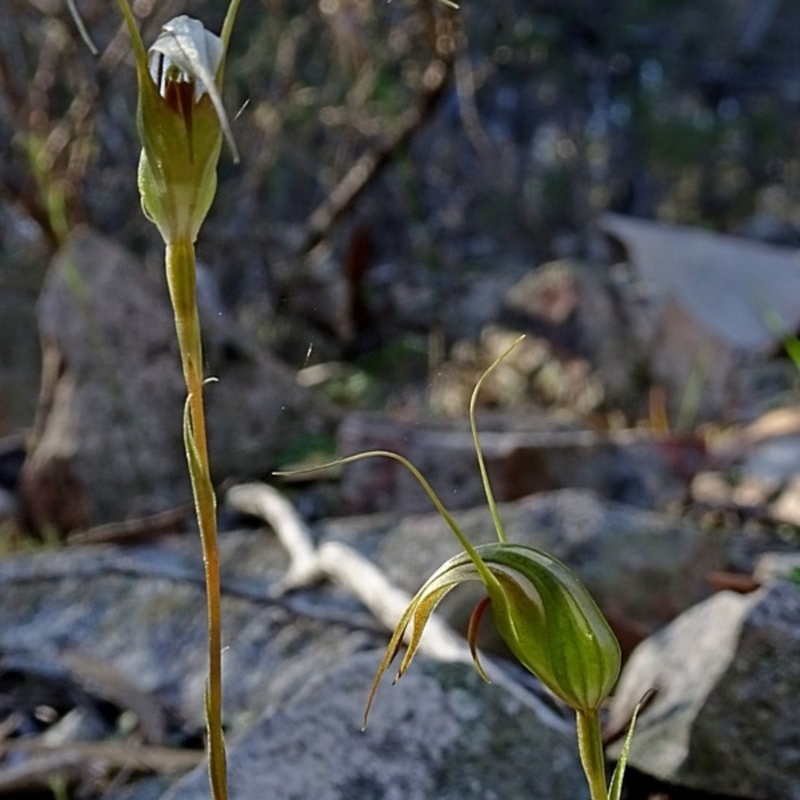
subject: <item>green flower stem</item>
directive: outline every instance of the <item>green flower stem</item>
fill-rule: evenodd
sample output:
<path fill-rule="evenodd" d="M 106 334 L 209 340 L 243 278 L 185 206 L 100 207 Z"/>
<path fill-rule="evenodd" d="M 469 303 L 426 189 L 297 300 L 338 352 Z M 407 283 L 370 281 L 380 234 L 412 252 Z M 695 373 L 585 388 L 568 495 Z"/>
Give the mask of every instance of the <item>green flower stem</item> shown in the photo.
<path fill-rule="evenodd" d="M 608 796 L 606 785 L 605 762 L 599 713 L 595 711 L 576 711 L 578 745 L 581 762 L 589 784 L 591 800 L 607 800 Z"/>
<path fill-rule="evenodd" d="M 202 546 L 206 585 L 208 632 L 208 678 L 206 690 L 206 712 L 210 784 L 214 800 L 227 800 L 225 753 L 222 722 L 221 613 L 219 563 L 215 496 L 210 476 L 203 396 L 203 363 L 201 338 L 196 296 L 195 254 L 193 242 L 183 240 L 166 245 L 166 274 L 174 315 L 184 377 L 188 394 L 184 433 L 196 511 Z"/>

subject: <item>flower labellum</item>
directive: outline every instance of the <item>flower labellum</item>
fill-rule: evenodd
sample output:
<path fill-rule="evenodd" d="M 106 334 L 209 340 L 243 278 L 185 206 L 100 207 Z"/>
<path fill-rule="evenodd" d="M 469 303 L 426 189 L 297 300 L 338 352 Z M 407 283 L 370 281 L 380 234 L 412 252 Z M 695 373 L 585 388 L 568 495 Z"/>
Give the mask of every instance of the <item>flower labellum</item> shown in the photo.
<path fill-rule="evenodd" d="M 148 52 L 150 73 L 162 97 L 169 101 L 170 90 L 187 84 L 194 88 L 193 102 L 197 102 L 207 92 L 215 110 L 224 135 L 237 160 L 238 156 L 230 127 L 215 78 L 223 57 L 223 46 L 220 38 L 207 30 L 199 20 L 182 15 L 167 22 Z"/>

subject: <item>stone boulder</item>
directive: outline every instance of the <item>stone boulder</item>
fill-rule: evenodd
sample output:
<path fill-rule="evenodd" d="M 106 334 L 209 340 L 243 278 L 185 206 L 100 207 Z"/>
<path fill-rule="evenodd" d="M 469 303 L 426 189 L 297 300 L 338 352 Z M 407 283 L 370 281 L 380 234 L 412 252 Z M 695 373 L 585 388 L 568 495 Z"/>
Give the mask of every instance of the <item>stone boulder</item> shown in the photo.
<path fill-rule="evenodd" d="M 704 230 L 606 214 L 601 221 L 602 228 L 626 249 L 629 272 L 626 307 L 631 333 L 643 343 L 650 375 L 667 390 L 670 410 L 677 415 L 680 408 L 694 417 L 710 418 L 748 405 L 748 398 L 741 396 L 749 368 L 780 347 L 784 339 L 800 329 L 800 258 L 795 250 Z"/>
<path fill-rule="evenodd" d="M 532 493 L 574 488 L 591 490 L 608 500 L 645 508 L 662 508 L 686 498 L 692 478 L 705 464 L 705 448 L 699 438 L 634 430 L 594 431 L 545 412 L 528 410 L 521 412 L 486 413 L 477 417 L 481 445 L 497 500 L 512 501 Z M 484 502 L 484 493 L 477 465 L 473 439 L 466 420 L 418 419 L 411 420 L 381 412 L 352 412 L 344 418 L 337 432 L 339 452 L 347 455 L 373 449 L 388 449 L 407 457 L 425 476 L 451 508 L 472 508 Z M 392 510 L 413 513 L 427 511 L 431 504 L 414 477 L 397 461 L 373 458 L 348 465 L 344 470 L 341 492 L 346 514 Z"/>
<path fill-rule="evenodd" d="M 21 489 L 30 522 L 36 529 L 52 528 L 60 533 L 156 511 L 187 501 L 189 493 L 181 424 L 185 396 L 165 279 L 147 273 L 141 263 L 111 240 L 85 228 L 72 236 L 55 258 L 41 294 L 38 313 L 43 350 L 43 376 L 39 412 L 32 451 L 24 470 Z M 231 476 L 268 473 L 285 441 L 327 428 L 331 415 L 295 384 L 292 373 L 267 353 L 253 347 L 220 305 L 214 303 L 210 281 L 199 281 L 208 374 L 219 379 L 205 390 L 213 476 L 218 481 Z"/>
<path fill-rule="evenodd" d="M 500 503 L 498 510 L 509 540 L 545 549 L 568 564 L 583 580 L 613 624 L 626 650 L 650 633 L 671 621 L 677 614 L 710 595 L 706 575 L 727 565 L 726 540 L 717 534 L 665 515 L 609 502 L 586 490 L 564 490 L 529 496 L 512 503 Z M 360 521 L 346 519 L 330 521 L 323 526 L 321 538 L 344 541 L 368 554 L 398 586 L 413 593 L 439 565 L 461 549 L 445 522 L 435 512 L 410 516 L 376 516 Z M 456 520 L 467 537 L 476 544 L 497 538 L 488 510 L 484 506 L 457 513 Z M 475 596 L 464 588 L 445 601 L 445 611 L 454 627 L 465 629 Z"/>
<path fill-rule="evenodd" d="M 377 651 L 358 654 L 315 676 L 291 702 L 264 716 L 228 747 L 229 789 L 232 797 L 284 800 L 348 800 L 355 797 L 365 800 L 459 800 L 466 797 L 545 797 L 551 800 L 574 800 L 588 797 L 571 725 L 544 720 L 531 708 L 498 687 L 485 685 L 470 665 L 437 663 L 420 657 L 397 685 L 380 688 L 365 732 L 360 731 L 365 695 L 380 656 Z M 165 794 L 161 800 L 206 800 L 209 794 L 206 769 L 200 766 Z"/>
<path fill-rule="evenodd" d="M 721 795 L 766 800 L 798 800 L 800 796 L 800 720 L 797 713 L 797 699 L 800 695 L 800 587 L 787 581 L 774 582 L 747 596 L 723 591 L 679 616 L 672 624 L 640 645 L 625 666 L 611 709 L 610 728 L 623 727 L 636 702 L 652 687 L 656 696 L 639 717 L 628 764 L 666 782 Z"/>
<path fill-rule="evenodd" d="M 391 687 L 388 675 L 377 697 L 366 734 L 359 731 L 369 688 L 387 637 L 350 593 L 329 583 L 276 598 L 273 589 L 286 570 L 287 558 L 273 538 L 253 530 L 221 534 L 225 711 L 232 796 L 284 799 L 369 797 L 414 799 L 476 797 L 514 797 L 529 793 L 558 800 L 588 797 L 578 759 L 572 718 L 507 677 L 488 687 L 469 663 L 435 661 L 421 654 L 398 687 Z M 138 724 L 128 745 L 197 742 L 202 738 L 205 667 L 205 608 L 200 549 L 195 537 L 177 535 L 140 545 L 75 547 L 8 558 L 0 563 L 0 707 L 35 725 L 43 682 L 19 682 L 30 664 L 33 676 L 68 671 L 71 682 L 123 711 Z M 201 765 L 181 780 L 161 778 L 112 790 L 107 797 L 132 800 L 208 798 L 207 770 Z M 85 774 L 96 782 L 109 768 L 99 755 Z M 197 758 L 200 753 L 173 746 L 170 753 Z M 0 787 L 11 766 L 0 757 Z M 14 680 L 15 693 L 3 694 L 5 677 Z"/>
<path fill-rule="evenodd" d="M 192 534 L 162 537 L 157 543 L 123 547 L 108 545 L 64 549 L 8 558 L 0 562 L 0 581 L 4 587 L 0 602 L 0 653 L 33 654 L 40 660 L 57 660 L 78 657 L 117 673 L 157 700 L 170 718 L 190 736 L 204 730 L 202 698 L 205 675 L 205 595 L 200 544 Z M 274 540 L 257 531 L 221 533 L 220 546 L 223 577 L 223 630 L 227 648 L 225 657 L 227 722 L 233 732 L 253 719 L 253 708 L 264 709 L 291 694 L 308 674 L 338 658 L 381 640 L 365 634 L 360 624 L 348 625 L 342 608 L 352 610 L 354 604 L 341 594 L 325 598 L 326 609 L 303 597 L 278 601 L 270 597 L 270 586 L 281 577 L 288 560 Z M 275 667 L 289 650 L 285 672 Z M 317 656 L 308 650 L 313 641 Z"/>

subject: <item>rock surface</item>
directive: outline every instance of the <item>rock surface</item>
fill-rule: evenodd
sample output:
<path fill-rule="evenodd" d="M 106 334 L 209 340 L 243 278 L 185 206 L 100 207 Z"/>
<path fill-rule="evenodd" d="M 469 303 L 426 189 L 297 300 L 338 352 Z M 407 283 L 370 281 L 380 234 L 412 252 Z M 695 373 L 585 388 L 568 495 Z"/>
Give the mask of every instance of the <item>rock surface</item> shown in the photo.
<path fill-rule="evenodd" d="M 607 214 L 602 221 L 603 228 L 626 248 L 632 274 L 632 284 L 639 301 L 628 303 L 634 332 L 645 342 L 650 370 L 655 378 L 666 386 L 675 411 L 690 392 L 700 390 L 695 412 L 706 418 L 729 410 L 736 403 L 737 373 L 744 365 L 780 346 L 782 340 L 800 327 L 800 258 L 795 250 L 696 229 Z"/>
<path fill-rule="evenodd" d="M 172 718 L 193 733 L 203 730 L 202 694 L 205 675 L 205 602 L 199 542 L 190 534 L 159 539 L 158 544 L 129 547 L 103 546 L 68 549 L 6 559 L 0 563 L 0 580 L 4 588 L 0 602 L 0 652 L 36 654 L 57 659 L 74 655 L 103 665 L 158 699 Z M 220 539 L 224 590 L 223 609 L 226 650 L 226 713 L 232 730 L 251 720 L 255 709 L 264 709 L 295 690 L 305 674 L 366 644 L 357 608 L 340 596 L 315 600 L 315 595 L 278 602 L 269 598 L 269 585 L 279 578 L 286 559 L 278 545 L 261 531 L 224 533 Z M 275 665 L 285 657 L 287 669 L 276 678 Z M 307 650 L 313 641 L 318 656 Z"/>
<path fill-rule="evenodd" d="M 364 562 L 350 560 L 349 578 L 330 581 L 277 598 L 273 590 L 287 575 L 288 559 L 274 537 L 250 530 L 222 534 L 225 701 L 232 797 L 306 798 L 311 793 L 334 800 L 351 796 L 412 798 L 515 797 L 530 793 L 556 800 L 585 796 L 570 717 L 508 674 L 486 687 L 468 664 L 433 660 L 423 652 L 397 687 L 381 687 L 366 734 L 358 732 L 366 695 L 386 635 L 356 598 L 354 586 L 366 579 Z M 634 702 L 653 684 L 660 692 L 642 716 L 631 763 L 640 770 L 680 785 L 759 800 L 797 798 L 797 729 L 793 700 L 800 688 L 800 590 L 780 580 L 748 596 L 721 593 L 691 609 L 666 628 L 667 620 L 708 593 L 705 573 L 725 563 L 724 539 L 663 516 L 605 502 L 588 491 L 567 490 L 524 498 L 498 507 L 509 539 L 548 549 L 575 568 L 607 611 L 627 648 L 654 629 L 663 628 L 635 651 L 612 708 L 611 728 L 622 725 Z M 205 674 L 205 616 L 200 549 L 194 536 L 172 535 L 151 544 L 67 548 L 0 560 L 0 691 L 9 669 L 59 677 L 133 715 L 145 743 L 199 737 L 203 729 L 202 690 Z M 437 515 L 393 515 L 332 520 L 318 525 L 320 555 L 344 543 L 367 555 L 398 586 L 414 592 L 431 571 L 459 548 Z M 208 794 L 206 771 L 201 765 L 177 781 L 147 780 L 110 796 L 115 800 L 192 800 Z M 459 512 L 458 523 L 475 542 L 494 536 L 486 509 Z M 476 597 L 456 591 L 442 612 L 457 627 L 462 626 Z M 36 726 L 36 699 L 15 694 L 9 707 Z M 468 657 L 463 640 L 449 658 Z"/>
<path fill-rule="evenodd" d="M 443 664 L 420 659 L 397 685 L 380 690 L 365 733 L 359 730 L 366 688 L 372 680 L 379 652 L 358 654 L 314 678 L 295 699 L 261 719 L 228 748 L 231 797 L 299 800 L 314 797 L 324 800 L 413 800 L 516 797 L 529 796 L 568 800 L 588 797 L 574 745 L 572 725 L 553 726 L 504 690 L 484 684 L 471 667 L 463 664 Z M 162 800 L 206 800 L 208 791 L 206 770 L 201 766 L 164 795 Z"/>
<path fill-rule="evenodd" d="M 180 418 L 185 397 L 166 286 L 152 279 L 132 256 L 110 240 L 86 228 L 73 236 L 57 256 L 41 294 L 39 311 L 44 367 L 36 442 L 23 474 L 22 492 L 32 524 L 40 529 L 50 526 L 63 533 L 95 524 L 123 519 L 182 503 L 189 497 Z M 250 347 L 240 330 L 201 294 L 208 373 L 220 379 L 207 389 L 207 416 L 215 478 L 267 472 L 284 442 L 325 428 L 329 421 L 326 413 L 295 385 L 292 374 L 265 353 Z"/>
<path fill-rule="evenodd" d="M 368 690 L 386 638 L 351 596 L 328 584 L 274 600 L 269 590 L 282 575 L 287 561 L 273 539 L 258 531 L 224 533 L 222 539 L 225 712 L 230 743 L 231 796 L 290 798 L 325 797 L 438 798 L 520 796 L 524 790 L 559 800 L 586 796 L 571 721 L 525 689 L 485 685 L 469 664 L 435 662 L 420 656 L 399 686 L 381 688 L 366 735 L 359 730 Z M 6 666 L 27 664 L 70 665 L 77 676 L 89 665 L 105 686 L 126 687 L 115 694 L 116 706 L 136 713 L 143 741 L 160 741 L 166 735 L 199 738 L 203 729 L 202 696 L 205 673 L 205 610 L 199 547 L 193 536 L 171 536 L 150 545 L 73 548 L 10 558 L 0 563 L 0 687 Z M 162 781 L 144 781 L 140 795 L 135 785 L 118 796 L 131 800 L 160 797 L 170 800 L 208 797 L 207 773 L 202 765 L 168 791 Z M 33 719 L 35 710 L 17 699 L 14 710 Z"/>
<path fill-rule="evenodd" d="M 545 549 L 571 566 L 586 584 L 615 627 L 626 649 L 711 592 L 705 575 L 726 565 L 726 543 L 724 537 L 670 517 L 605 501 L 590 491 L 564 490 L 526 497 L 514 503 L 502 503 L 498 509 L 509 540 Z M 397 585 L 413 593 L 436 568 L 460 549 L 454 537 L 437 513 L 410 516 L 369 518 L 364 523 L 346 519 L 325 523 L 322 537 L 346 541 L 369 555 Z M 456 514 L 456 520 L 467 537 L 477 544 L 496 538 L 488 509 L 476 508 Z M 475 596 L 463 591 L 446 600 L 445 610 L 455 628 L 465 627 Z"/>
<path fill-rule="evenodd" d="M 622 725 L 634 706 L 649 688 L 655 687 L 657 695 L 640 716 L 630 755 L 629 765 L 668 782 L 712 793 L 765 800 L 797 800 L 800 796 L 800 723 L 796 709 L 800 688 L 800 587 L 781 580 L 747 596 L 723 592 L 686 612 L 665 629 L 646 641 L 635 651 L 624 670 L 611 710 L 611 727 Z"/>

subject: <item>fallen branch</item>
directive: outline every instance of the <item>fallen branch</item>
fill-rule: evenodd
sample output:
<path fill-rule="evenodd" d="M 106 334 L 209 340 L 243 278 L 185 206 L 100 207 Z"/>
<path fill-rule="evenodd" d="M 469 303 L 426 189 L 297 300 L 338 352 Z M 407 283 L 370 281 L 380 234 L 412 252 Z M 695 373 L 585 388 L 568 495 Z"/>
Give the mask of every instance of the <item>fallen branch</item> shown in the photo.
<path fill-rule="evenodd" d="M 271 596 L 279 596 L 290 590 L 312 585 L 318 581 L 321 576 L 317 560 L 317 556 L 310 530 L 287 499 L 273 487 L 263 483 L 251 483 L 231 487 L 226 496 L 227 502 L 238 512 L 257 517 L 265 521 L 271 527 L 290 558 L 290 565 L 284 578 L 270 590 Z"/>
<path fill-rule="evenodd" d="M 402 148 L 408 143 L 412 136 L 433 113 L 442 95 L 450 70 L 449 63 L 437 57 L 429 63 L 423 74 L 423 92 L 417 107 L 410 110 L 402 116 L 396 128 L 386 140 L 368 152 L 363 154 L 347 172 L 310 216 L 304 226 L 297 249 L 299 255 L 307 255 L 329 232 L 335 223 L 351 209 L 359 195 Z"/>
<path fill-rule="evenodd" d="M 88 776 L 96 777 L 99 771 L 109 774 L 124 770 L 136 773 L 172 773 L 188 771 L 202 762 L 204 755 L 202 751 L 168 747 L 115 742 L 89 742 L 49 747 L 36 740 L 6 740 L 0 747 L 0 754 L 23 754 L 29 756 L 24 761 L 5 768 L 0 768 L 0 795 L 15 792 L 51 789 L 53 779 L 60 779 L 72 784 Z"/>

